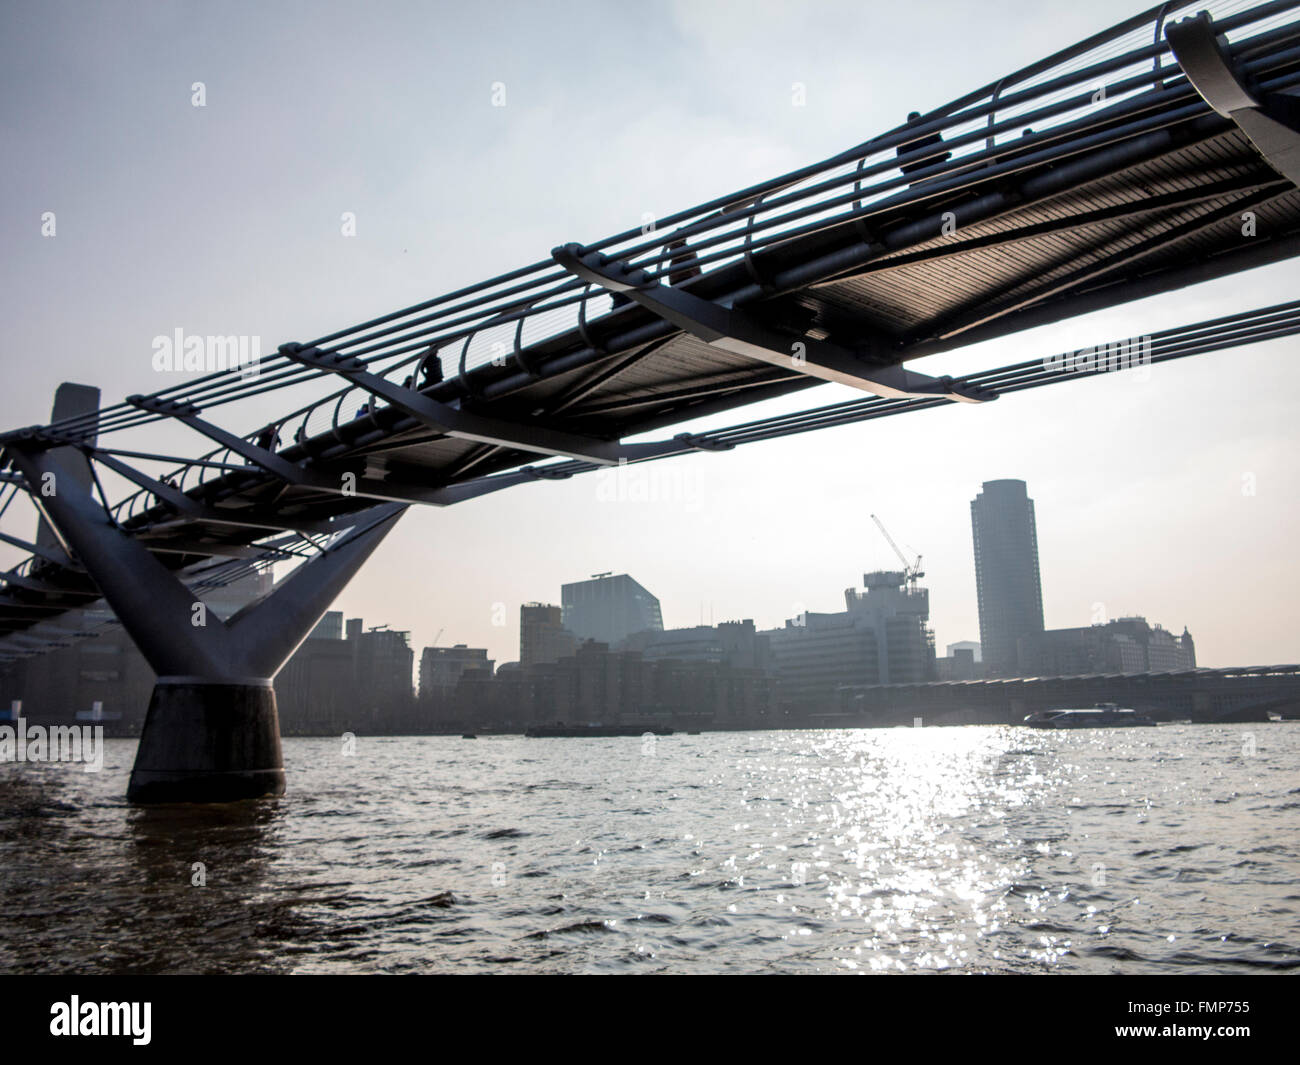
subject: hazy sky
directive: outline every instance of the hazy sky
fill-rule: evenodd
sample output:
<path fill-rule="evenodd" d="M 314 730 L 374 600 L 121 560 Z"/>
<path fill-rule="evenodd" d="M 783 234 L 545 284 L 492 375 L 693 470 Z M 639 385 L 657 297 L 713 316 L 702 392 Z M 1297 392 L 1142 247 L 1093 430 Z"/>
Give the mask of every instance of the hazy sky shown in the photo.
<path fill-rule="evenodd" d="M 150 366 L 157 334 L 257 334 L 267 352 L 547 256 L 554 244 L 594 239 L 835 153 L 1136 12 L 1131 0 L 1072 3 L 856 3 L 403 3 L 113 4 L 5 3 L 0 21 L 0 214 L 3 357 L 0 427 L 44 422 L 60 380 L 98 384 L 109 402 L 167 385 Z M 896 565 L 869 514 L 924 558 L 938 644 L 979 638 L 968 503 L 986 479 L 1023 478 L 1036 502 L 1046 624 L 1057 628 L 1135 613 L 1195 636 L 1201 665 L 1295 662 L 1299 363 L 1294 338 L 1154 367 L 1144 382 L 1120 375 L 740 448 L 639 467 L 639 489 L 594 475 L 519 488 L 449 509 L 413 508 L 335 607 L 412 633 L 415 650 L 435 640 L 486 646 L 498 661 L 516 659 L 519 603 L 558 599 L 560 583 L 603 571 L 628 572 L 661 598 L 667 627 L 744 617 L 771 627 L 802 610 L 837 610 L 865 570 Z M 912 364 L 929 373 L 959 373 L 1135 335 L 1295 297 L 1298 267 L 1291 262 Z M 828 385 L 703 425 L 855 398 L 859 393 Z M 226 425 L 247 432 L 281 408 L 274 394 Z M 150 428 L 153 446 L 206 447 L 187 430 Z M 30 535 L 28 516 L 6 514 L 5 531 Z M 357 236 L 341 235 L 342 212 L 356 214 Z M 792 107 L 792 82 L 806 84 L 806 107 Z M 192 107 L 192 83 L 204 82 L 207 106 Z M 40 233 L 45 211 L 56 213 L 56 237 Z M 506 107 L 491 106 L 494 82 L 505 84 Z"/>

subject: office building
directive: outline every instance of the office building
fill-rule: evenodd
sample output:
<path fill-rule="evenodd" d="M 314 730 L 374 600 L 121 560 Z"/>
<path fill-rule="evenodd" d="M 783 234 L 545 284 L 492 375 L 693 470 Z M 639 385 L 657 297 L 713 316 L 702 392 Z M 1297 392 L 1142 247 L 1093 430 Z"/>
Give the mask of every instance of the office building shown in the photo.
<path fill-rule="evenodd" d="M 354 679 L 358 697 L 375 718 L 380 718 L 391 706 L 405 711 L 413 696 L 412 677 L 414 654 L 409 645 L 409 632 L 390 630 L 382 626 L 354 635 L 351 627 L 347 642 L 354 646 Z"/>
<path fill-rule="evenodd" d="M 355 668 L 354 657 L 359 644 L 336 637 L 313 636 L 306 639 L 281 670 L 274 681 L 281 728 L 285 735 L 337 735 L 359 726 L 358 714 L 363 702 L 359 699 L 354 680 Z"/>
<path fill-rule="evenodd" d="M 328 611 L 311 631 L 306 639 L 319 639 L 342 640 L 344 635 L 343 626 L 343 611 Z"/>
<path fill-rule="evenodd" d="M 419 673 L 419 691 L 422 698 L 435 694 L 445 695 L 455 690 L 463 674 L 470 671 L 482 672 L 487 678 L 493 674 L 494 661 L 487 657 L 487 650 L 483 648 L 471 648 L 464 644 L 458 644 L 452 647 L 427 647 L 422 650 Z"/>
<path fill-rule="evenodd" d="M 1041 633 L 1044 629 L 1039 561 L 1034 506 L 1023 480 L 997 480 L 984 483 L 971 508 L 982 658 L 989 676 L 1011 676 L 1018 670 L 1018 640 L 1023 636 Z"/>
<path fill-rule="evenodd" d="M 562 585 L 562 625 L 580 641 L 593 640 L 613 645 L 638 632 L 663 629 L 660 601 L 628 575 L 599 574 L 588 580 Z"/>
<path fill-rule="evenodd" d="M 940 681 L 971 680 L 976 679 L 982 675 L 981 666 L 975 661 L 974 652 L 970 647 L 952 647 L 950 655 L 936 658 L 936 679 Z"/>
<path fill-rule="evenodd" d="M 935 678 L 934 636 L 928 625 L 928 590 L 918 587 L 903 571 L 879 571 L 864 574 L 865 592 L 850 588 L 845 592 L 846 610 L 841 613 L 808 613 L 786 622 L 785 627 L 763 633 L 768 638 L 783 705 L 795 713 L 825 712 L 834 702 L 836 689 L 845 685 L 918 683 Z"/>
<path fill-rule="evenodd" d="M 757 632 L 752 619 L 720 623 L 716 626 L 700 626 L 667 630 L 648 630 L 634 634 L 621 642 L 616 649 L 640 651 L 647 661 L 672 660 L 683 662 L 706 662 L 721 663 L 739 669 L 767 670 L 770 665 L 770 647 L 767 637 Z"/>
<path fill-rule="evenodd" d="M 946 645 L 946 655 L 950 657 L 954 657 L 960 652 L 965 651 L 969 651 L 974 662 L 978 663 L 982 661 L 982 657 L 980 644 L 975 641 L 960 641 Z"/>
<path fill-rule="evenodd" d="M 521 605 L 520 614 L 520 651 L 519 664 L 523 667 L 544 663 L 553 663 L 575 652 L 578 643 L 573 634 L 564 628 L 561 606 L 533 602 Z"/>
<path fill-rule="evenodd" d="M 1152 626 L 1143 617 L 1129 617 L 1103 624 L 1085 627 L 1050 630 L 1019 638 L 1019 674 L 1027 677 L 1074 676 L 1088 674 L 1125 674 L 1190 670 L 1196 668 L 1195 649 L 1191 635 L 1186 630 L 1179 638 L 1158 625 Z"/>

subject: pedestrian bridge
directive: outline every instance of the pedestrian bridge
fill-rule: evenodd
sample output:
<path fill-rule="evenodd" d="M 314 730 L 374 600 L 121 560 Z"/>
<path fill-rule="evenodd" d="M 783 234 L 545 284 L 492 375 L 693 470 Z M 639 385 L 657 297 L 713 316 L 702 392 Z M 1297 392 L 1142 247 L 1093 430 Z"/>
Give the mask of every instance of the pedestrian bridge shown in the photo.
<path fill-rule="evenodd" d="M 0 656 L 13 660 L 79 638 L 105 599 L 160 676 L 130 787 L 136 799 L 231 798 L 283 790 L 271 678 L 408 504 L 451 505 L 518 485 L 572 477 L 613 464 L 646 462 L 941 406 L 976 432 L 981 405 L 1006 394 L 1300 332 L 1300 300 L 1136 338 L 1098 338 L 1098 346 L 954 378 L 916 373 L 909 361 L 1288 258 L 1300 249 L 1300 3 L 1162 4 L 821 162 L 601 240 L 564 244 L 531 265 L 312 339 L 284 344 L 263 360 L 102 406 L 95 388 L 63 386 L 51 422 L 1 434 L 6 500 L 26 492 L 44 516 L 35 541 L 0 532 L 30 557 L 0 576 Z M 202 590 L 283 559 L 305 560 L 280 589 L 227 622 L 192 623 Z M 721 417 L 743 406 L 828 382 L 856 387 L 863 398 L 747 422 Z M 151 428 L 175 421 L 192 429 L 196 450 L 179 455 L 151 446 Z M 285 413 L 270 424 L 247 424 L 244 401 L 276 392 Z M 673 435 L 671 426 L 717 417 L 719 428 Z M 104 480 L 134 486 L 122 499 L 108 496 Z"/>

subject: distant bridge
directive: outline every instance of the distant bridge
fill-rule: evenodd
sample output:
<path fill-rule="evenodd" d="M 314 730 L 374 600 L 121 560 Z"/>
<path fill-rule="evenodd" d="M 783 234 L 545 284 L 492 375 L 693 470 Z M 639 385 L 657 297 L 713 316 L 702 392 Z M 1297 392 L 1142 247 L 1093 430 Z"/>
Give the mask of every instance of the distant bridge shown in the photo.
<path fill-rule="evenodd" d="M 1189 720 L 1200 723 L 1269 720 L 1270 716 L 1300 720 L 1300 664 L 1214 668 L 1122 674 L 1089 674 L 1055 677 L 1033 677 L 845 687 L 837 692 L 838 714 L 824 716 L 822 723 L 911 725 L 919 716 L 923 725 L 982 723 L 1019 724 L 1027 714 L 1040 710 L 1089 707 L 1099 702 L 1114 702 L 1152 715 L 1159 720 Z"/>
<path fill-rule="evenodd" d="M 271 678 L 409 504 L 449 505 L 518 485 L 936 407 L 979 404 L 1001 395 L 1111 371 L 1116 366 L 1176 359 L 1300 332 L 1300 300 L 1154 334 L 1145 343 L 1122 337 L 1089 360 L 1050 357 L 956 378 L 934 378 L 906 368 L 907 361 L 1296 256 L 1300 239 L 1300 3 L 1265 3 L 1240 12 L 1227 2 L 1187 19 L 1188 3 L 1164 3 L 830 159 L 594 243 L 559 247 L 544 261 L 305 342 L 285 344 L 250 372 L 218 372 L 100 409 L 96 390 L 64 385 L 51 423 L 0 435 L 8 498 L 25 491 L 45 519 L 35 542 L 0 534 L 32 555 L 0 578 L 0 657 L 22 658 L 86 632 L 83 611 L 105 598 L 159 675 L 128 795 L 140 801 L 235 798 L 284 790 Z M 865 398 L 701 432 L 630 444 L 628 438 L 828 382 L 859 388 Z M 295 556 L 307 559 L 279 589 L 227 622 L 193 623 L 200 589 Z M 148 426 L 180 421 L 213 445 L 195 457 L 161 453 L 148 447 Z M 240 417 L 239 401 L 277 390 L 292 409 L 270 425 L 227 429 L 216 418 Z M 136 492 L 115 501 L 104 491 L 104 470 L 135 484 Z"/>

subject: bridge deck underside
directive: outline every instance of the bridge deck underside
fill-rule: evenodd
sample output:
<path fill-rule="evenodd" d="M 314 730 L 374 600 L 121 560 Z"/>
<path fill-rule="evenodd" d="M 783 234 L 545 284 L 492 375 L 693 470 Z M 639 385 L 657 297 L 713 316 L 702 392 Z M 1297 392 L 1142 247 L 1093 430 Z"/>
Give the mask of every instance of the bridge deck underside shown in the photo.
<path fill-rule="evenodd" d="M 1300 192 L 1265 165 L 1237 132 L 1227 132 L 1066 192 L 874 259 L 839 277 L 745 306 L 796 339 L 804 334 L 855 343 L 862 337 L 883 337 L 898 361 L 961 344 L 993 324 L 1008 332 L 1036 323 L 1035 311 L 1067 318 L 1074 303 L 1123 303 L 1133 281 L 1197 263 L 1235 267 L 1228 255 L 1300 235 Z M 503 398 L 464 405 L 522 422 L 533 420 L 589 436 L 615 440 L 752 403 L 757 399 L 820 384 L 818 380 L 724 351 L 682 331 L 664 329 L 667 336 L 600 357 L 579 368 L 534 381 Z M 542 461 L 538 454 L 439 435 L 409 422 L 402 412 L 382 407 L 340 429 L 361 439 L 379 427 L 383 440 L 349 447 L 333 468 L 423 485 L 450 484 Z M 340 510 L 338 498 L 257 475 L 230 478 L 244 484 L 218 505 L 233 508 L 273 503 L 281 516 L 324 517 Z M 773 255 L 792 263 L 862 244 L 852 227 L 840 227 L 800 246 L 776 248 Z M 629 305 L 592 321 L 592 334 L 608 335 L 656 324 L 651 314 Z M 580 351 L 585 345 L 576 332 L 555 337 L 530 353 L 544 363 Z M 733 286 L 737 269 L 703 276 L 692 290 L 712 296 Z M 326 434 L 284 452 L 290 459 L 338 447 Z M 1078 225 L 1070 219 L 1124 207 L 1144 208 L 1142 212 Z M 950 203 L 942 199 L 923 208 L 931 215 L 974 195 L 967 191 Z M 487 365 L 474 373 L 485 384 L 508 371 Z M 1146 204 L 1178 194 L 1187 202 L 1146 210 Z M 454 379 L 429 394 L 460 399 Z M 1243 236 L 1243 212 L 1253 211 L 1256 237 Z M 1203 197 L 1196 190 L 1230 187 L 1239 190 Z M 906 213 L 878 228 L 910 221 Z"/>

